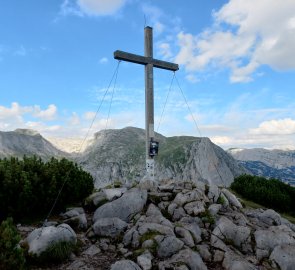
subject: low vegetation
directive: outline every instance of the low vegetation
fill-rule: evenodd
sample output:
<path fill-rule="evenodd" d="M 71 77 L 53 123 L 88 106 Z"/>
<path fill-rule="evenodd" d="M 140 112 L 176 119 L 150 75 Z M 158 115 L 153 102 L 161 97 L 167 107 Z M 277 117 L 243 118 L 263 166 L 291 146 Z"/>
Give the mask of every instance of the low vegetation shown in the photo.
<path fill-rule="evenodd" d="M 267 179 L 263 177 L 254 176 L 248 175 L 243 175 L 238 177 L 237 177 L 231 185 L 231 189 L 233 190 L 246 199 L 254 202 L 264 206 L 268 208 L 271 208 L 284 213 L 288 213 L 295 216 L 295 188 L 284 183 L 279 180 L 275 179 Z"/>
<path fill-rule="evenodd" d="M 17 269 L 20 270 L 24 269 L 25 263 L 25 258 L 23 250 L 19 245 L 19 242 L 21 238 L 16 228 L 13 224 L 12 218 L 9 218 L 1 222 L 0 229 L 0 269 L 13 270 Z"/>
<path fill-rule="evenodd" d="M 13 158 L 0 160 L 0 221 L 10 216 L 14 218 L 14 220 L 19 221 L 33 219 L 37 217 L 45 216 L 51 208 L 58 194 L 62 187 L 64 187 L 55 206 L 57 212 L 62 210 L 67 206 L 80 202 L 92 192 L 93 188 L 93 180 L 90 174 L 84 171 L 76 164 L 66 159 L 58 160 L 54 158 L 47 162 L 43 162 L 40 158 L 34 157 L 24 157 L 23 159 Z"/>

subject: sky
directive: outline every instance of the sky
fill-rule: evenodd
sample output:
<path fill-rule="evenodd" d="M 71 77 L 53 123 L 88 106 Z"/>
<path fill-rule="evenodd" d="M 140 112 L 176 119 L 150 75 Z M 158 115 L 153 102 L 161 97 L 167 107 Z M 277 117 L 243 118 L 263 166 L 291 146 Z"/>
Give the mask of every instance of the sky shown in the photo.
<path fill-rule="evenodd" d="M 113 51 L 118 50 L 144 55 L 144 26 L 153 27 L 154 58 L 179 64 L 180 69 L 176 73 L 154 68 L 155 130 L 166 136 L 184 135 L 209 137 L 213 142 L 225 149 L 234 147 L 241 148 L 263 147 L 273 149 L 295 149 L 295 0 L 198 0 L 179 1 L 175 0 L 52 0 L 48 1 L 32 0 L 0 0 L 0 131 L 10 131 L 19 128 L 27 128 L 36 130 L 46 137 L 81 138 L 107 128 L 122 128 L 128 126 L 145 127 L 144 66 L 113 59 Z"/>

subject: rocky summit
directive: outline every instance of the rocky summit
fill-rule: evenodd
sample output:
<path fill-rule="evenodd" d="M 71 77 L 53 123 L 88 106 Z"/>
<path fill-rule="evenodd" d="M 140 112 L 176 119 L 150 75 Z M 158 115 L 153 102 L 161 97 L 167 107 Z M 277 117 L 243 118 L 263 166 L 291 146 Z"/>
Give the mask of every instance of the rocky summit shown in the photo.
<path fill-rule="evenodd" d="M 270 209 L 252 209 L 244 208 L 239 199 L 227 189 L 219 187 L 213 184 L 207 185 L 199 181 L 180 181 L 168 180 L 152 186 L 144 185 L 147 189 L 142 189 L 138 186 L 103 189 L 93 194 L 86 200 L 84 208 L 74 208 L 62 213 L 57 223 L 49 222 L 43 230 L 46 234 L 46 238 L 39 229 L 35 229 L 26 237 L 28 229 L 20 226 L 19 229 L 22 233 L 30 252 L 37 256 L 46 250 L 48 243 L 47 239 L 54 239 L 55 245 L 59 241 L 80 242 L 80 251 L 61 264 L 55 265 L 47 269 L 77 269 L 146 270 L 153 269 L 166 270 L 170 269 L 181 270 L 213 269 L 242 270 L 258 269 L 262 270 L 275 269 L 290 270 L 295 269 L 295 225 L 283 218 L 276 212 Z"/>

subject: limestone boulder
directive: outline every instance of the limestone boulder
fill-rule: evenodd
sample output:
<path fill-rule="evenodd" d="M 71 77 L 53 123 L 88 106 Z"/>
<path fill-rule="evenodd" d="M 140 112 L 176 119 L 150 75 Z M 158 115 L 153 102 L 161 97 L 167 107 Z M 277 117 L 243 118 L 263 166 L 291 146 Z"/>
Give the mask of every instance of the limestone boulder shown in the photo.
<path fill-rule="evenodd" d="M 239 209 L 243 208 L 243 207 L 240 202 L 234 194 L 233 194 L 228 190 L 224 188 L 223 187 L 222 192 L 232 206 L 237 207 Z"/>
<path fill-rule="evenodd" d="M 111 201 L 120 197 L 127 191 L 127 188 L 112 188 L 108 189 L 103 189 L 103 193 L 104 193 L 107 200 L 110 201 Z"/>
<path fill-rule="evenodd" d="M 55 246 L 59 244 L 68 244 L 69 246 L 73 246 L 77 243 L 77 238 L 76 234 L 71 227 L 67 224 L 62 224 L 56 227 L 52 226 L 35 229 L 35 230 L 31 232 L 25 240 L 29 248 L 28 251 L 29 255 L 40 257 L 39 256 L 43 253 L 47 251 Z"/>
<path fill-rule="evenodd" d="M 225 217 L 221 217 L 217 223 L 217 225 L 213 231 L 211 235 L 211 245 L 212 245 L 217 248 L 219 247 L 215 245 L 220 243 L 221 242 L 217 240 L 221 240 L 225 243 L 231 244 L 232 245 L 236 247 L 240 250 L 245 252 L 250 251 L 251 251 L 251 239 L 250 235 L 251 231 L 249 227 L 243 226 L 239 226 L 235 225 L 232 221 Z"/>
<path fill-rule="evenodd" d="M 114 238 L 118 236 L 127 228 L 128 224 L 122 220 L 118 218 L 101 218 L 96 221 L 93 226 L 93 230 L 95 234 L 95 235 L 100 236 L 110 237 Z"/>
<path fill-rule="evenodd" d="M 183 247 L 184 243 L 180 240 L 174 236 L 168 236 L 163 238 L 163 240 L 159 241 L 158 240 L 158 245 L 157 254 L 159 258 L 166 258 L 171 256 L 176 253 Z"/>
<path fill-rule="evenodd" d="M 130 260 L 121 260 L 111 265 L 111 270 L 124 270 L 122 269 L 127 270 L 142 270 L 137 264 Z"/>
<path fill-rule="evenodd" d="M 258 219 L 267 225 L 271 226 L 276 225 L 281 225 L 281 217 L 278 213 L 271 209 L 270 209 L 265 210 L 265 211 L 258 215 Z"/>
<path fill-rule="evenodd" d="M 270 256 L 270 259 L 278 264 L 281 270 L 294 270 L 295 268 L 295 244 L 291 245 L 284 244 L 276 247 L 275 247 Z"/>
<path fill-rule="evenodd" d="M 203 201 L 196 201 L 188 203 L 184 206 L 184 208 L 187 214 L 196 216 L 200 214 L 205 212 L 205 206 Z"/>
<path fill-rule="evenodd" d="M 254 234 L 255 239 L 256 243 L 256 255 L 258 259 L 261 259 L 269 256 L 272 251 L 273 251 L 275 247 L 283 245 L 295 245 L 295 234 L 290 228 L 285 225 L 281 225 L 279 226 L 272 226 L 265 230 L 257 230 Z"/>
<path fill-rule="evenodd" d="M 146 203 L 147 199 L 147 190 L 141 190 L 137 188 L 133 188 L 124 193 L 123 196 L 111 202 L 106 203 L 97 209 L 94 214 L 93 219 L 94 223 L 101 218 L 108 218 L 117 217 L 126 222 L 129 222 L 137 213 L 141 212 Z"/>
<path fill-rule="evenodd" d="M 231 251 L 227 251 L 225 254 L 224 259 L 222 265 L 223 266 L 225 270 L 257 270 L 257 267 L 246 260 L 242 257 L 238 255 Z"/>

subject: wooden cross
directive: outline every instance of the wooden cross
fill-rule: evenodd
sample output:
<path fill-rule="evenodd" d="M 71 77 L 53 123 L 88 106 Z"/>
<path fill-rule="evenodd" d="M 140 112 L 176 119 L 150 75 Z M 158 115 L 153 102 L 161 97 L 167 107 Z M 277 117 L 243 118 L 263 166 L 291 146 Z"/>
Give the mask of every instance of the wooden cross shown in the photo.
<path fill-rule="evenodd" d="M 121 51 L 118 50 L 114 52 L 114 59 L 121 60 L 143 65 L 145 65 L 145 114 L 146 142 L 146 161 L 147 179 L 154 180 L 154 156 L 150 151 L 154 141 L 154 98 L 153 67 L 174 71 L 177 71 L 179 68 L 177 64 L 159 60 L 153 58 L 153 33 L 151 27 L 147 26 L 144 30 L 145 37 L 144 38 L 144 56 L 134 54 Z"/>

